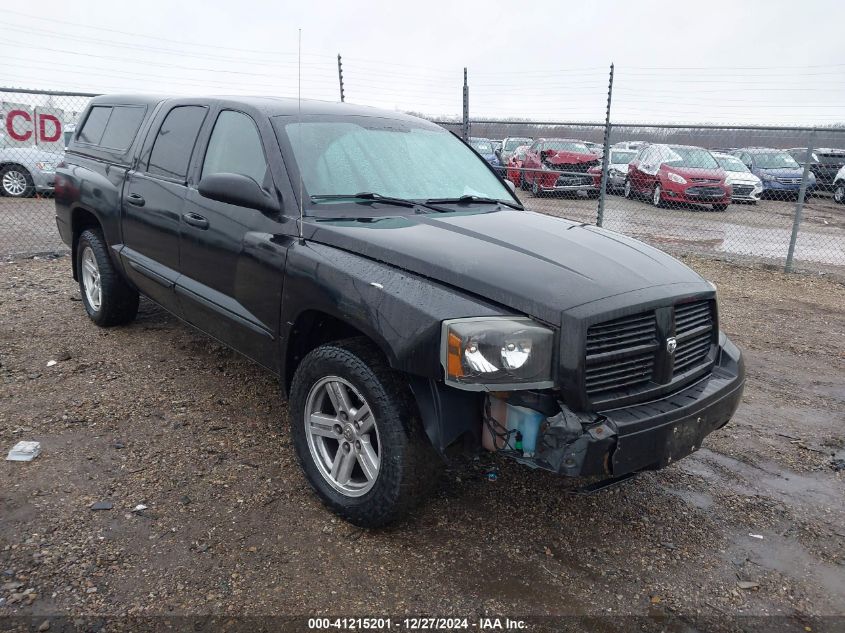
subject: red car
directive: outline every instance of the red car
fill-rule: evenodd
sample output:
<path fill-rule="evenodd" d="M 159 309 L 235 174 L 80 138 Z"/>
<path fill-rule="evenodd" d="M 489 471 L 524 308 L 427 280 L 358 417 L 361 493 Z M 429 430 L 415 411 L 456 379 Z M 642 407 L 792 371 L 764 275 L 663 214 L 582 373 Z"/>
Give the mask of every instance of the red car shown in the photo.
<path fill-rule="evenodd" d="M 511 155 L 507 163 L 507 179 L 511 181 L 517 187 L 527 188 L 522 177 L 523 173 L 522 169 L 524 160 L 529 146 L 525 145 L 516 148 Z"/>
<path fill-rule="evenodd" d="M 653 144 L 641 148 L 634 160 L 630 163 L 625 184 L 625 197 L 630 198 L 646 196 L 658 207 L 668 203 L 710 204 L 715 211 L 725 211 L 731 202 L 732 190 L 726 182 L 727 175 L 709 151 L 700 147 L 677 145 Z"/>
<path fill-rule="evenodd" d="M 601 164 L 600 156 L 596 154 L 582 141 L 570 139 L 536 139 L 527 151 L 522 166 L 525 170 L 522 174 L 523 182 L 519 183 L 525 188 L 530 187 L 536 197 L 548 192 L 568 192 L 573 193 L 584 192 L 591 197 L 598 197 L 598 190 L 588 169 Z"/>

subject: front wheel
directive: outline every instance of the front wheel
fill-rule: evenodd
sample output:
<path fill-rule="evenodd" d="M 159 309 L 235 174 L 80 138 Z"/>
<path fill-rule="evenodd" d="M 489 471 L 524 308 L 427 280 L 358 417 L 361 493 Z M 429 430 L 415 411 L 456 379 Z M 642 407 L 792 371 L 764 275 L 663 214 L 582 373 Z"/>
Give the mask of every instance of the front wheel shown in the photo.
<path fill-rule="evenodd" d="M 305 357 L 294 375 L 290 398 L 290 420 L 295 449 L 307 479 L 324 504 L 347 521 L 366 528 L 383 526 L 399 518 L 421 500 L 436 480 L 435 466 L 439 461 L 425 435 L 417 418 L 407 383 L 388 366 L 381 354 L 363 339 L 351 339 L 319 346 Z"/>
<path fill-rule="evenodd" d="M 834 201 L 840 204 L 845 204 L 845 183 L 837 183 L 834 189 L 833 196 Z"/>
<path fill-rule="evenodd" d="M 634 199 L 634 193 L 631 182 L 630 180 L 626 179 L 624 185 L 624 197 L 628 199 Z"/>
<path fill-rule="evenodd" d="M 658 207 L 658 208 L 662 206 L 662 192 L 661 188 L 659 184 L 655 184 L 652 194 L 652 200 L 653 206 Z"/>
<path fill-rule="evenodd" d="M 531 187 L 531 192 L 534 197 L 541 197 L 543 191 L 540 189 L 537 176 L 535 174 Z"/>
<path fill-rule="evenodd" d="M 80 235 L 76 250 L 78 278 L 82 302 L 91 320 L 101 327 L 106 327 L 128 323 L 135 318 L 139 304 L 139 295 L 124 280 L 114 266 L 109 256 L 105 240 L 100 232 L 95 230 L 86 230 Z"/>
<path fill-rule="evenodd" d="M 519 181 L 520 179 L 519 185 L 521 190 L 526 191 L 529 189 L 529 186 L 526 180 L 525 181 L 525 176 L 523 172 L 520 172 Z"/>

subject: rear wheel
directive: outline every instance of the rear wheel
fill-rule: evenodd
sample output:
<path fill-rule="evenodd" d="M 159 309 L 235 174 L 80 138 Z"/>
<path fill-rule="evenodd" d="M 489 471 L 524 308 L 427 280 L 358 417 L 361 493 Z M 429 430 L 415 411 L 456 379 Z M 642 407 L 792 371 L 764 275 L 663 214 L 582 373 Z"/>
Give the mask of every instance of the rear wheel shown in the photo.
<path fill-rule="evenodd" d="M 840 204 L 845 204 L 845 182 L 840 182 L 835 184 L 833 195 L 834 201 Z"/>
<path fill-rule="evenodd" d="M 83 304 L 90 318 L 99 326 L 106 327 L 128 323 L 134 319 L 137 313 L 139 302 L 139 295 L 123 279 L 113 265 L 108 253 L 105 241 L 98 230 L 86 230 L 80 236 L 76 247 L 77 264 L 80 292 Z"/>
<path fill-rule="evenodd" d="M 295 449 L 308 481 L 326 506 L 344 519 L 362 527 L 379 527 L 394 521 L 418 503 L 436 481 L 436 467 L 439 462 L 417 418 L 407 383 L 389 367 L 381 354 L 364 339 L 350 339 L 320 346 L 305 357 L 295 373 L 290 394 L 290 418 Z"/>
<path fill-rule="evenodd" d="M 25 169 L 17 165 L 10 165 L 0 170 L 0 188 L 4 196 L 20 198 L 29 197 L 33 195 L 34 191 L 34 184 L 30 173 Z"/>

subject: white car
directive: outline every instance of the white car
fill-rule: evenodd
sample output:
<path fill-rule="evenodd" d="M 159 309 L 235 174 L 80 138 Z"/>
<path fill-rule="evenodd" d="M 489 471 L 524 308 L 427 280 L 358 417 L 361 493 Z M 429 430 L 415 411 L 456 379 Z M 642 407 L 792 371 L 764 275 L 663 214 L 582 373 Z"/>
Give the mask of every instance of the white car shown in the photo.
<path fill-rule="evenodd" d="M 833 196 L 835 201 L 841 204 L 845 204 L 845 166 L 843 166 L 837 173 L 834 179 L 833 188 Z"/>
<path fill-rule="evenodd" d="M 732 187 L 732 202 L 748 202 L 755 204 L 759 201 L 763 190 L 762 182 L 758 176 L 754 175 L 740 159 L 731 155 L 713 152 L 712 155 L 727 174 L 726 183 Z"/>

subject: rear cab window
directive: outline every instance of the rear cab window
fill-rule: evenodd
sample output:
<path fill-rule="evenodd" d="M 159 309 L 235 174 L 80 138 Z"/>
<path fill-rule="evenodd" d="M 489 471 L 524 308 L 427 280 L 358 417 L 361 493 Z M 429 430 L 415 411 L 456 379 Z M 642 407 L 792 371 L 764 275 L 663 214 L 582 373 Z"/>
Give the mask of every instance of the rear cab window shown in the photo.
<path fill-rule="evenodd" d="M 74 152 L 111 162 L 126 164 L 131 160 L 131 150 L 150 109 L 148 104 L 93 104 L 82 124 L 71 140 L 69 146 Z"/>

